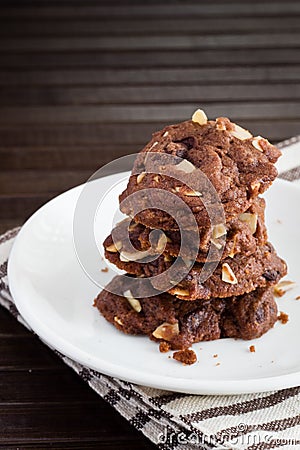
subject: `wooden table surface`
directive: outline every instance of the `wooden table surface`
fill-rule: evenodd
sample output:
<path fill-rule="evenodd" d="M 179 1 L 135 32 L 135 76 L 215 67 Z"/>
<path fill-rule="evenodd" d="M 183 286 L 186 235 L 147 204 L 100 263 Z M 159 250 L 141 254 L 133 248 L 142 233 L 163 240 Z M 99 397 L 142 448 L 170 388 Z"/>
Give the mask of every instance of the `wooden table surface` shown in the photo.
<path fill-rule="evenodd" d="M 18 1 L 1 1 L 0 15 L 0 231 L 19 225 L 47 200 L 87 179 L 97 168 L 119 156 L 138 151 L 149 139 L 151 133 L 165 124 L 189 118 L 195 108 L 203 107 L 210 117 L 226 115 L 275 142 L 300 133 L 300 16 L 300 3 L 296 0 L 281 1 L 277 0 L 218 0 L 214 2 L 163 0 L 120 0 L 104 1 L 88 0 Z M 150 449 L 155 447 L 99 397 L 49 350 L 21 326 L 5 310 L 0 310 L 0 448 L 11 449 L 76 449 Z"/>

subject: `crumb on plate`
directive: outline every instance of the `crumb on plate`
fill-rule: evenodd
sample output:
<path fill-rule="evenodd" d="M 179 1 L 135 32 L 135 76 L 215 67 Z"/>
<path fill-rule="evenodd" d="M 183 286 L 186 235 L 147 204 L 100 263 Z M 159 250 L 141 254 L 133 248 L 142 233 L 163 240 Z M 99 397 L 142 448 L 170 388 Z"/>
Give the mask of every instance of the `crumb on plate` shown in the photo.
<path fill-rule="evenodd" d="M 280 313 L 277 319 L 279 322 L 280 320 L 282 324 L 286 324 L 288 322 L 289 318 L 288 314 L 284 313 L 285 312 L 280 311 Z"/>
<path fill-rule="evenodd" d="M 183 349 L 185 350 L 180 350 L 174 353 L 172 358 L 180 362 L 185 365 L 190 365 L 194 364 L 197 360 L 197 357 L 194 351 L 190 349 Z"/>
<path fill-rule="evenodd" d="M 159 351 L 162 353 L 167 353 L 170 349 L 170 344 L 164 341 L 162 341 L 161 343 L 160 341 L 159 347 Z"/>
<path fill-rule="evenodd" d="M 282 280 L 284 281 L 280 281 L 273 289 L 274 295 L 277 297 L 282 297 L 286 292 L 294 287 L 295 287 L 296 283 L 292 281 L 286 280 Z"/>

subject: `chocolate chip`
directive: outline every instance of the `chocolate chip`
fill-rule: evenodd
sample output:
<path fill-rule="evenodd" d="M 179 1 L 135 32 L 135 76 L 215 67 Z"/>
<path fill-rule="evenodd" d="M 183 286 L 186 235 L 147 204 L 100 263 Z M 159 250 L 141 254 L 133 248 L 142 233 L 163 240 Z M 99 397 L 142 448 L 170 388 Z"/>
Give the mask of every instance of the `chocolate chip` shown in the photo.
<path fill-rule="evenodd" d="M 186 324 L 186 328 L 189 332 L 190 333 L 196 333 L 199 328 L 199 327 L 205 318 L 205 316 L 202 310 L 200 309 L 196 309 L 196 310 L 189 313 L 184 316 L 184 321 Z"/>
<path fill-rule="evenodd" d="M 180 142 L 172 142 L 168 144 L 166 148 L 167 153 L 168 153 L 183 159 L 186 158 L 188 151 L 186 145 Z"/>
<path fill-rule="evenodd" d="M 270 270 L 266 272 L 263 275 L 264 278 L 268 281 L 275 281 L 278 277 L 278 272 L 275 270 Z"/>
<path fill-rule="evenodd" d="M 195 138 L 191 136 L 186 138 L 185 138 L 179 141 L 176 142 L 179 142 L 185 145 L 187 148 L 189 150 L 195 147 Z"/>
<path fill-rule="evenodd" d="M 265 315 L 263 307 L 259 307 L 261 308 L 258 308 L 255 314 L 255 316 L 256 322 L 261 323 L 265 320 Z"/>
<path fill-rule="evenodd" d="M 188 152 L 187 148 L 180 148 L 182 149 L 178 149 L 176 152 L 176 156 L 180 158 L 185 159 L 187 155 Z"/>

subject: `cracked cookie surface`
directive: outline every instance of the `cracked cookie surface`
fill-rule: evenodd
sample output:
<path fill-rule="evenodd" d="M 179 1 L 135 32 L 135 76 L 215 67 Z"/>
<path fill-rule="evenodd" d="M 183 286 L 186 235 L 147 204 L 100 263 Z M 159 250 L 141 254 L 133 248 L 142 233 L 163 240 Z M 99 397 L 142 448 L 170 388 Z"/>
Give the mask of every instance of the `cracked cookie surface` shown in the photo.
<path fill-rule="evenodd" d="M 202 125 L 192 121 L 188 121 L 169 126 L 160 131 L 153 134 L 153 138 L 140 153 L 136 159 L 127 187 L 120 197 L 120 207 L 121 211 L 148 227 L 172 230 L 178 229 L 178 223 L 185 220 L 184 216 L 168 194 L 172 193 L 182 200 L 192 212 L 199 227 L 210 225 L 209 208 L 212 219 L 217 212 L 217 198 L 224 209 L 225 220 L 229 221 L 247 210 L 253 202 L 254 198 L 263 193 L 271 184 L 278 174 L 274 164 L 281 154 L 280 150 L 261 137 L 254 137 L 249 133 L 245 135 L 239 135 L 237 126 L 225 118 L 219 118 L 214 121 L 209 121 Z M 151 172 L 158 165 L 154 155 L 163 161 L 165 155 L 171 155 L 175 158 L 166 176 L 162 170 L 159 174 Z M 211 186 L 213 186 L 215 194 L 212 194 Z M 180 173 L 180 180 L 175 178 Z M 139 193 L 138 197 L 131 195 Z M 147 152 L 150 157 L 146 157 Z M 146 194 L 142 195 L 143 190 Z"/>

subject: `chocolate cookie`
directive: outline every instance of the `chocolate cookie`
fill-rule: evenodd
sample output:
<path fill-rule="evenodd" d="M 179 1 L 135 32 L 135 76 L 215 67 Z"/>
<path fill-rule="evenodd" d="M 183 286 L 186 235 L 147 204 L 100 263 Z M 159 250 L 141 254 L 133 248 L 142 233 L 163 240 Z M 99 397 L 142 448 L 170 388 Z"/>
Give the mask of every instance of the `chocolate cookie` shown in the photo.
<path fill-rule="evenodd" d="M 174 200 L 174 196 L 181 200 L 192 212 L 199 227 L 210 225 L 212 218 L 220 216 L 219 205 L 223 206 L 226 223 L 248 209 L 257 195 L 262 194 L 271 184 L 278 174 L 274 164 L 282 153 L 261 136 L 254 137 L 247 131 L 232 123 L 227 118 L 219 118 L 214 121 L 200 123 L 189 121 L 169 126 L 154 134 L 152 139 L 137 157 L 126 190 L 120 195 L 120 207 L 121 211 L 148 227 L 170 230 L 177 230 L 180 223 L 185 226 L 186 215 Z"/>
<path fill-rule="evenodd" d="M 141 252 L 140 257 L 145 257 L 145 250 L 152 254 L 160 254 L 163 250 L 163 255 L 170 255 L 176 257 L 180 254 L 184 258 L 190 258 L 194 256 L 197 262 L 201 262 L 221 260 L 242 253 L 247 256 L 255 252 L 257 246 L 264 245 L 267 241 L 267 233 L 264 220 L 265 202 L 263 198 L 257 198 L 246 212 L 242 214 L 237 218 L 226 224 L 221 224 L 214 228 L 213 227 L 201 228 L 195 236 L 191 231 L 184 235 L 183 242 L 181 239 L 181 233 L 178 231 L 165 231 L 165 235 L 160 230 L 153 230 L 129 219 L 123 221 L 116 226 L 109 237 L 105 240 L 103 244 L 106 250 L 105 256 L 111 261 L 111 253 L 118 252 L 130 259 L 131 258 L 135 259 L 139 257 L 137 251 Z M 224 237 L 224 242 L 219 238 Z"/>
<path fill-rule="evenodd" d="M 95 300 L 94 304 L 103 316 L 118 329 L 124 333 L 136 335 L 147 335 L 153 340 L 167 343 L 166 348 L 177 349 L 187 348 L 196 342 L 213 340 L 228 337 L 247 339 L 253 339 L 259 337 L 270 329 L 277 320 L 277 308 L 271 289 L 258 289 L 250 293 L 237 297 L 232 297 L 226 300 L 215 298 L 205 301 L 188 302 L 177 300 L 172 296 L 165 293 L 149 298 L 143 298 L 135 299 L 130 289 L 130 280 L 117 276 L 106 288 L 110 290 L 119 290 L 124 296 L 113 294 L 107 290 L 103 290 Z"/>
<path fill-rule="evenodd" d="M 226 298 L 235 295 L 241 295 L 252 291 L 261 287 L 266 287 L 277 284 L 280 279 L 287 273 L 287 268 L 286 264 L 276 253 L 272 245 L 268 242 L 266 245 L 257 247 L 255 252 L 249 256 L 238 254 L 232 258 L 228 257 L 219 263 L 209 278 L 202 282 L 203 277 L 214 263 L 195 263 L 189 272 L 187 269 L 186 261 L 178 259 L 175 266 L 175 259 L 169 256 L 163 254 L 154 260 L 143 263 L 136 261 L 121 260 L 119 252 L 113 253 L 106 251 L 106 257 L 119 268 L 127 272 L 136 276 L 151 277 L 151 282 L 154 288 L 158 290 L 166 290 L 171 294 L 181 299 L 185 300 L 208 299 L 212 297 Z M 163 275 L 158 278 L 157 275 Z"/>

